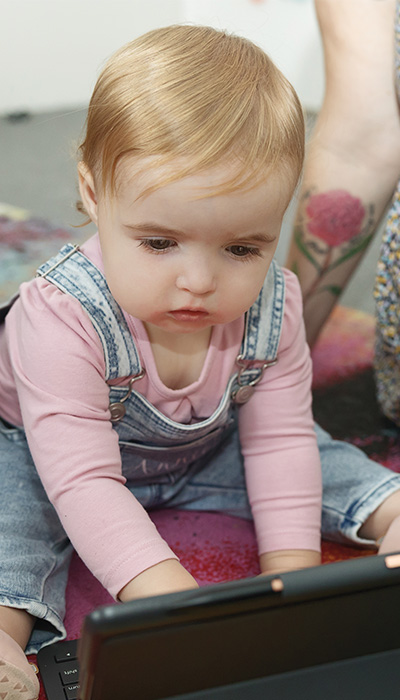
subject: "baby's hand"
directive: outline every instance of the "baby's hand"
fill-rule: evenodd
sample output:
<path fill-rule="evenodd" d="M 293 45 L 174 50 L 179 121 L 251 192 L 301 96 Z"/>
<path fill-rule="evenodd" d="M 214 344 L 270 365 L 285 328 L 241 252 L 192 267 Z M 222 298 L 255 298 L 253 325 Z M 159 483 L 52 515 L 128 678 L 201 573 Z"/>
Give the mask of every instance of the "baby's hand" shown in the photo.
<path fill-rule="evenodd" d="M 198 584 L 188 571 L 175 559 L 170 559 L 159 563 L 141 573 L 129 582 L 119 593 L 118 598 L 123 602 L 134 599 L 175 592 L 189 589 L 198 588 Z"/>

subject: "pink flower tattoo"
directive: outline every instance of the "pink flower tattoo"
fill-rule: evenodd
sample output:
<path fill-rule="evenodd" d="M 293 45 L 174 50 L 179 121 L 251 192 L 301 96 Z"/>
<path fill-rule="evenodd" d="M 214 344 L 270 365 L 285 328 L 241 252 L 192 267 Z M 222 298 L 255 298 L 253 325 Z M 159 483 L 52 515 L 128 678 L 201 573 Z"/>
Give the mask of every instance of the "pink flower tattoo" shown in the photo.
<path fill-rule="evenodd" d="M 335 296 L 339 296 L 342 290 L 342 286 L 337 277 L 331 277 L 329 282 L 322 283 L 327 275 L 356 255 L 361 254 L 367 247 L 372 237 L 374 228 L 376 224 L 373 204 L 364 205 L 360 199 L 343 190 L 332 190 L 327 192 L 311 194 L 310 190 L 304 197 L 304 215 L 295 226 L 294 241 L 299 251 L 313 266 L 317 274 L 312 280 L 309 289 L 303 293 L 304 303 L 316 294 L 326 291 Z M 292 268 L 296 273 L 298 265 L 296 260 Z M 312 234 L 313 238 L 307 237 L 307 232 Z"/>
<path fill-rule="evenodd" d="M 308 219 L 307 227 L 311 234 L 324 241 L 328 246 L 335 247 L 349 241 L 360 233 L 365 214 L 365 209 L 360 199 L 353 196 L 344 190 L 334 190 L 329 192 L 315 194 L 310 197 L 306 210 Z"/>

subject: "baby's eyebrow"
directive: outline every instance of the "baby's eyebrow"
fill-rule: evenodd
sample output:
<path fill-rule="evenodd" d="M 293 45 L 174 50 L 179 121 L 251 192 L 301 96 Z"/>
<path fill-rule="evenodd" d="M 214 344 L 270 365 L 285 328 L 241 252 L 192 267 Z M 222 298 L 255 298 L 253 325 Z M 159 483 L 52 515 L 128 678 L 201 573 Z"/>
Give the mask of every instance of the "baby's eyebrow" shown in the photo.
<path fill-rule="evenodd" d="M 172 229 L 164 226 L 160 224 L 149 222 L 140 223 L 133 225 L 128 225 L 128 228 L 137 231 L 158 234 L 165 236 L 178 235 L 184 236 L 186 234 L 184 232 L 177 229 Z"/>
<path fill-rule="evenodd" d="M 263 233 L 256 233 L 254 234 L 248 235 L 244 235 L 243 238 L 246 242 L 263 243 L 267 244 L 270 243 L 274 242 L 276 239 L 276 235 L 270 235 Z M 240 235 L 239 238 L 241 239 Z"/>
<path fill-rule="evenodd" d="M 139 232 L 156 234 L 157 235 L 161 235 L 165 237 L 178 236 L 183 236 L 188 235 L 183 231 L 174 228 L 170 228 L 157 223 L 149 222 L 145 222 L 132 225 L 128 225 L 128 228 Z M 238 234 L 236 235 L 232 234 L 232 240 L 250 243 L 270 244 L 276 240 L 276 235 L 270 235 L 266 233 L 257 233 L 251 234 Z"/>

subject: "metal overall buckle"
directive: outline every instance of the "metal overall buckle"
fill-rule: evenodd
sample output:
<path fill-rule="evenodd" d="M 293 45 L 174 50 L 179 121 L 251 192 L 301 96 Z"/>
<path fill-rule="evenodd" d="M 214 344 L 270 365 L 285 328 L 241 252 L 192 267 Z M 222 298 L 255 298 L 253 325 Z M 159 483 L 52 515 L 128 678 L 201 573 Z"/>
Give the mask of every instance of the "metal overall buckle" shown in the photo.
<path fill-rule="evenodd" d="M 239 354 L 236 359 L 236 364 L 240 367 L 237 377 L 237 382 L 238 386 L 232 391 L 232 400 L 238 404 L 244 404 L 249 400 L 255 391 L 255 387 L 261 379 L 266 369 L 276 364 L 277 363 L 277 359 L 268 362 L 261 362 L 259 367 L 253 366 L 257 363 L 260 363 L 260 361 L 245 360 L 243 356 Z M 249 382 L 246 383 L 242 382 L 242 376 L 245 371 L 252 369 L 260 369 L 259 375 Z"/>
<path fill-rule="evenodd" d="M 128 385 L 128 389 L 126 395 L 117 402 L 111 403 L 109 407 L 112 422 L 119 422 L 124 417 L 126 413 L 126 409 L 123 404 L 130 396 L 132 391 L 132 387 L 135 382 L 145 376 L 145 369 L 142 368 L 139 374 L 134 376 L 130 378 Z"/>
<path fill-rule="evenodd" d="M 79 245 L 73 245 L 72 249 L 67 253 L 47 270 L 42 272 L 37 272 L 35 277 L 45 278 L 52 272 L 60 265 L 75 254 L 76 252 L 80 251 Z"/>

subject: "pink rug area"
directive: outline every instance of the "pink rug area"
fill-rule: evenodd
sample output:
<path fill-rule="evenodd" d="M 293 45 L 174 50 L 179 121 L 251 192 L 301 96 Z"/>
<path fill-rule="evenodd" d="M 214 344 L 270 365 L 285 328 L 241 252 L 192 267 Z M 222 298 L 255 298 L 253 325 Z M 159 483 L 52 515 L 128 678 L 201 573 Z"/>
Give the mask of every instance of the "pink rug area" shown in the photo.
<path fill-rule="evenodd" d="M 375 320 L 373 316 L 360 311 L 339 306 L 335 308 L 321 334 L 312 354 L 313 362 L 314 388 L 327 387 L 370 368 L 373 361 Z"/>
<path fill-rule="evenodd" d="M 218 514 L 171 510 L 152 512 L 151 516 L 159 531 L 179 557 L 183 566 L 189 570 L 201 585 L 248 577 L 259 573 L 258 559 L 253 524 L 240 519 Z M 69 639 L 78 637 L 83 617 L 97 606 L 114 602 L 111 597 L 91 574 L 79 558 L 75 554 L 71 564 L 67 595 L 67 612 L 65 621 Z"/>
<path fill-rule="evenodd" d="M 189 570 L 201 586 L 225 581 L 245 578 L 259 574 L 258 556 L 253 524 L 237 518 L 219 514 L 165 510 L 152 513 L 152 518 L 161 534 L 179 557 L 183 566 Z M 112 598 L 92 575 L 75 553 L 71 565 L 67 593 L 67 612 L 65 620 L 68 638 L 73 639 L 79 637 L 81 625 L 84 616 L 100 605 L 113 603 Z M 345 547 L 331 543 L 323 543 L 323 562 L 327 563 L 359 556 L 369 556 L 371 552 L 350 547 Z"/>
<path fill-rule="evenodd" d="M 336 307 L 324 329 L 313 351 L 313 374 L 314 415 L 317 421 L 336 438 L 351 442 L 365 451 L 371 458 L 400 474 L 400 430 L 382 416 L 376 400 L 376 390 L 372 364 L 373 360 L 375 319 L 371 315 L 355 310 L 342 307 Z"/>

